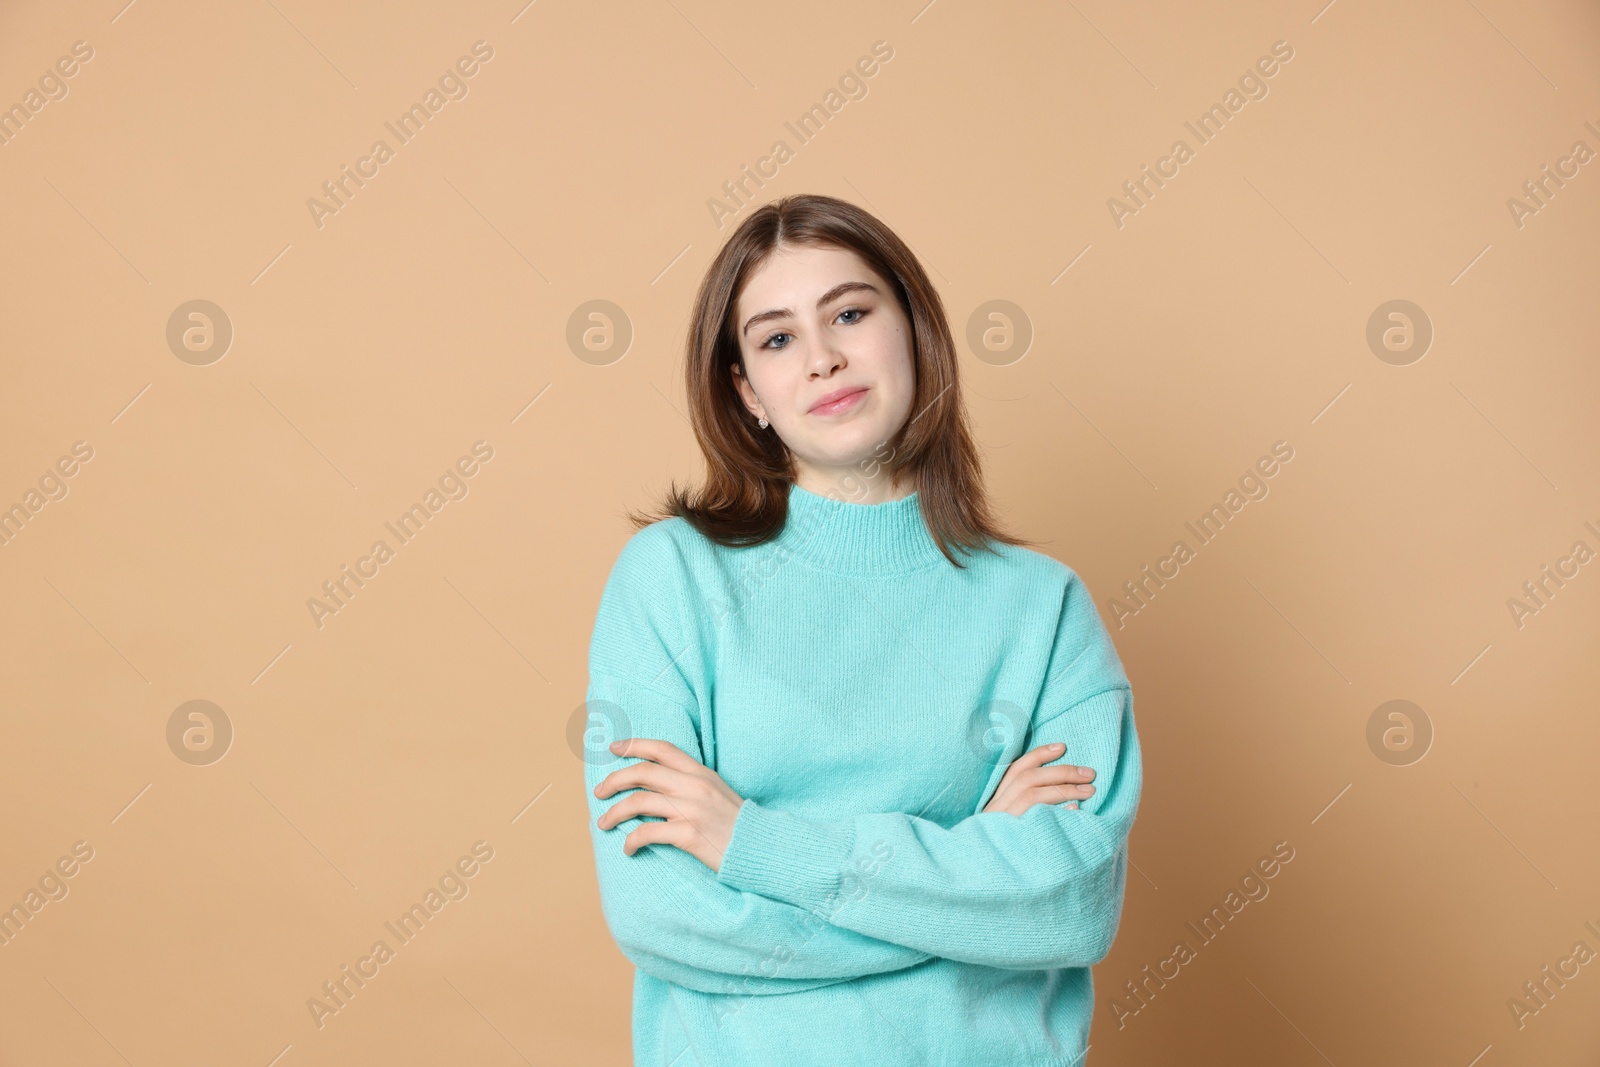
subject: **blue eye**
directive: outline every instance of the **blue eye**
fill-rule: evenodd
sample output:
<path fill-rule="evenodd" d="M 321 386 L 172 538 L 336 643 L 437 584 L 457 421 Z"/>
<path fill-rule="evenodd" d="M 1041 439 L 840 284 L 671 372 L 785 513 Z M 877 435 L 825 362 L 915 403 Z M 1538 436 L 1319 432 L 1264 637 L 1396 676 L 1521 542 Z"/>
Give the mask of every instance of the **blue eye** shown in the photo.
<path fill-rule="evenodd" d="M 844 309 L 839 313 L 839 317 L 852 314 L 859 316 L 844 323 L 846 325 L 858 324 L 868 313 L 867 309 L 853 307 Z M 779 350 L 788 347 L 787 343 L 775 346 L 771 343 L 779 337 L 791 337 L 788 333 L 780 331 L 772 335 L 758 347 L 765 349 Z"/>

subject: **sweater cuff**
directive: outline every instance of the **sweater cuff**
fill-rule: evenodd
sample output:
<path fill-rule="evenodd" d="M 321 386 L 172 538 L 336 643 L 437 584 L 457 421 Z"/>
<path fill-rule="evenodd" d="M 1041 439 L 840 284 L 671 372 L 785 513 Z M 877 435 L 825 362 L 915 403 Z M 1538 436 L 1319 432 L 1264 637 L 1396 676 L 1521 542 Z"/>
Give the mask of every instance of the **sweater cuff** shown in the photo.
<path fill-rule="evenodd" d="M 854 829 L 821 825 L 775 809 L 766 808 L 747 798 L 742 804 L 717 874 L 718 881 L 735 889 L 756 893 L 817 913 L 836 908 L 845 865 L 852 851 Z"/>

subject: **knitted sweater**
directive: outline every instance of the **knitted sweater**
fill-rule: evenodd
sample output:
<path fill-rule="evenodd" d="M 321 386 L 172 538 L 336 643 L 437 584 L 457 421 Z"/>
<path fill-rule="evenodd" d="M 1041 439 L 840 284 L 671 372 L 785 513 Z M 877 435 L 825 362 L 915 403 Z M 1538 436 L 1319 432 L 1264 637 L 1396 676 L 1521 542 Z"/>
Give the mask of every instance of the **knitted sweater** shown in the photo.
<path fill-rule="evenodd" d="M 1004 544 L 948 562 L 922 521 L 919 494 L 876 505 L 838 501 L 792 485 L 783 533 L 760 547 L 722 548 L 676 516 L 639 529 L 625 544 L 602 592 L 590 650 L 584 777 L 603 915 L 622 952 L 635 966 L 632 1036 L 636 1067 L 844 1067 L 848 1065 L 1082 1067 L 1094 1000 L 1089 967 L 1107 955 L 1121 918 L 1129 838 L 1143 776 L 1129 681 L 1086 587 L 1069 567 L 1043 554 Z M 606 746 L 620 736 L 665 739 L 716 772 L 744 799 L 719 870 L 665 843 L 624 854 L 623 839 L 649 815 L 600 831 L 594 821 L 633 789 L 596 799 L 599 780 L 638 759 L 614 757 Z M 1058 739 L 1068 746 L 1056 761 L 1093 767 L 1096 791 L 1077 806 L 1035 804 L 1022 815 L 981 811 L 1018 755 Z"/>

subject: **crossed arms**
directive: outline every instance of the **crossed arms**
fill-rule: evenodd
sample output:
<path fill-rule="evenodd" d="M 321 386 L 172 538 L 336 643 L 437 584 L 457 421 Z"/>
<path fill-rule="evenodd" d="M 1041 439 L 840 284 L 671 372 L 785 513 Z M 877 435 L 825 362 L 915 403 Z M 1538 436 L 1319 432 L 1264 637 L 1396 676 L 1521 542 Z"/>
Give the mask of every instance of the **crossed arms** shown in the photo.
<path fill-rule="evenodd" d="M 949 828 L 903 813 L 870 813 L 824 824 L 745 800 L 719 870 L 668 844 L 650 844 L 627 856 L 622 845 L 627 834 L 651 816 L 639 816 L 602 831 L 594 823 L 632 790 L 598 799 L 594 789 L 610 773 L 637 760 L 585 762 L 585 779 L 603 911 L 623 954 L 646 973 L 703 992 L 759 994 L 795 991 L 912 966 L 934 957 L 1022 970 L 1091 965 L 1106 956 L 1119 923 L 1126 869 L 1126 840 L 1138 802 L 1142 773 L 1129 689 L 1120 686 L 1085 698 L 1033 725 L 1028 747 L 1064 740 L 1077 761 L 1097 768 L 1098 789 L 1075 808 L 1038 802 L 1019 816 L 997 811 L 978 812 Z M 698 761 L 703 759 L 691 709 L 625 678 L 591 674 L 590 705 L 623 707 L 633 736 L 667 741 Z"/>

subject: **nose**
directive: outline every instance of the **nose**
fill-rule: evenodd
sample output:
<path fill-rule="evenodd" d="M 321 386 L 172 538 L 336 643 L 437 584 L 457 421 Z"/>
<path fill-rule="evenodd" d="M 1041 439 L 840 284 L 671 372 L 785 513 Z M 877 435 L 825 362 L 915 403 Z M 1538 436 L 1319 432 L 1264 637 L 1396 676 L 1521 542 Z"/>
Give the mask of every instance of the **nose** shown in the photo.
<path fill-rule="evenodd" d="M 847 365 L 847 360 L 842 351 L 836 348 L 831 342 L 825 340 L 813 347 L 807 358 L 808 372 L 814 377 L 825 378 Z"/>

